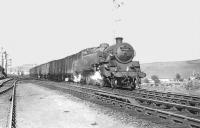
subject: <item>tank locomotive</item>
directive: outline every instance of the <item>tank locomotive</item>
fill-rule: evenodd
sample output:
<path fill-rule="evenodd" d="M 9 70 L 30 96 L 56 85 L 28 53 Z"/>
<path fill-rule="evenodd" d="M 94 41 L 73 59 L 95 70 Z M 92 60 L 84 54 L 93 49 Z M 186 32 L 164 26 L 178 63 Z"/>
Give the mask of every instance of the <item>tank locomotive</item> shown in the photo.
<path fill-rule="evenodd" d="M 110 46 L 105 43 L 101 44 L 99 47 L 89 48 L 83 50 L 76 54 L 66 57 L 62 59 L 52 61 L 35 67 L 30 70 L 30 75 L 33 77 L 46 79 L 60 81 L 74 81 L 78 82 L 87 83 L 87 84 L 91 82 L 92 79 L 97 81 L 92 84 L 97 84 L 101 86 L 108 86 L 112 88 L 121 87 L 128 87 L 132 89 L 132 90 L 139 86 L 141 82 L 141 78 L 145 77 L 146 75 L 145 73 L 141 72 L 140 67 L 139 61 L 132 61 L 135 56 L 135 51 L 131 45 L 127 43 L 123 42 L 123 38 L 117 36 L 116 40 L 116 44 Z M 94 77 L 97 73 L 98 78 Z M 77 77 L 79 80 L 77 81 Z"/>

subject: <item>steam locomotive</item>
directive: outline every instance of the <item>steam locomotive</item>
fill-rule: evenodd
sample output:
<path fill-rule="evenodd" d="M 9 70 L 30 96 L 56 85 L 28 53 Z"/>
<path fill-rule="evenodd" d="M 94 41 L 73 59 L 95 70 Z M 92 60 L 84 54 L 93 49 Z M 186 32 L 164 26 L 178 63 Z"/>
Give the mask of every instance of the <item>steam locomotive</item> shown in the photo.
<path fill-rule="evenodd" d="M 57 60 L 52 61 L 32 68 L 30 71 L 30 76 L 37 78 L 47 79 L 51 80 L 60 81 L 72 81 L 84 83 L 88 84 L 92 83 L 93 84 L 97 84 L 100 86 L 108 86 L 112 88 L 121 87 L 127 87 L 132 90 L 139 86 L 141 82 L 141 78 L 145 77 L 147 75 L 140 71 L 140 65 L 138 61 L 132 61 L 135 55 L 135 51 L 131 45 L 127 43 L 123 42 L 123 38 L 117 36 L 116 40 L 116 44 L 110 46 L 106 43 L 100 44 L 99 47 L 88 48 L 83 50 L 76 54 Z"/>

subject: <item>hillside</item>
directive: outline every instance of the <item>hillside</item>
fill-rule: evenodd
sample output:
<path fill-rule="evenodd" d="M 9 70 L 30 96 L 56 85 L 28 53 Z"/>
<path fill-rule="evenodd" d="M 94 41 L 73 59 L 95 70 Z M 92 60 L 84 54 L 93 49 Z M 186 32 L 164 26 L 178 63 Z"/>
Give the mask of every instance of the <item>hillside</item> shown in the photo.
<path fill-rule="evenodd" d="M 180 74 L 182 78 L 187 78 L 194 72 L 200 72 L 200 59 L 196 60 L 186 61 L 181 61 L 165 62 L 161 62 L 145 63 L 141 64 L 141 70 L 146 73 L 148 78 L 152 77 L 150 76 L 153 75 L 158 75 L 160 79 L 161 78 L 175 78 L 176 73 L 178 73 Z M 25 64 L 25 65 L 14 67 L 9 69 L 8 72 L 8 73 L 13 74 L 17 74 L 20 72 L 24 72 L 22 73 L 27 74 L 29 73 L 29 69 L 35 66 L 35 64 Z"/>
<path fill-rule="evenodd" d="M 200 59 L 197 60 L 185 61 L 164 62 L 159 62 L 147 63 L 141 64 L 141 68 L 147 75 L 147 77 L 151 77 L 151 75 L 158 75 L 160 79 L 161 78 L 175 78 L 176 73 L 179 73 L 182 77 L 183 78 L 187 78 L 194 72 L 200 72 Z"/>

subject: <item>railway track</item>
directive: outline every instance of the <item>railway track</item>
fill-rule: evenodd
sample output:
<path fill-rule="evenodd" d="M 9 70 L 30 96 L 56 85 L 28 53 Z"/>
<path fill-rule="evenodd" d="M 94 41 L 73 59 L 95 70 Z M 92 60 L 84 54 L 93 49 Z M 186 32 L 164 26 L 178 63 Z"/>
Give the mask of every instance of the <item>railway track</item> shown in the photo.
<path fill-rule="evenodd" d="M 0 95 L 3 94 L 13 88 L 13 86 L 14 80 L 12 79 L 6 79 L 8 80 L 4 80 L 1 85 L 0 90 Z"/>
<path fill-rule="evenodd" d="M 108 90 L 114 93 L 117 93 L 129 95 L 134 97 L 138 99 L 143 99 L 143 98 L 147 99 L 151 99 L 152 103 L 154 100 L 158 100 L 164 103 L 168 103 L 168 102 L 176 104 L 177 106 L 184 105 L 189 106 L 191 108 L 197 108 L 197 111 L 199 107 L 200 109 L 200 97 L 194 95 L 192 96 L 181 94 L 173 93 L 167 92 L 169 93 L 154 91 L 149 91 L 145 89 L 138 89 L 133 91 L 117 89 L 112 90 L 112 89 L 105 87 L 101 88 L 101 89 L 106 91 Z M 89 87 L 93 88 L 98 89 L 98 87 L 90 86 Z"/>
<path fill-rule="evenodd" d="M 3 84 L 13 79 L 9 78 L 5 78 L 7 79 L 0 80 L 0 89 L 3 85 Z"/>
<path fill-rule="evenodd" d="M 117 93 L 124 94 L 132 96 L 137 99 L 151 99 L 152 103 L 154 100 L 158 100 L 164 103 L 168 103 L 168 102 L 176 104 L 178 106 L 183 105 L 187 106 L 191 108 L 197 108 L 197 110 L 200 109 L 200 97 L 194 95 L 192 96 L 181 94 L 172 93 L 168 92 L 169 93 L 154 91 L 149 91 L 145 89 L 138 89 L 133 91 L 117 89 L 113 90 L 109 88 L 109 89 L 104 87 L 100 89 L 107 91 L 108 90 L 114 93 Z M 90 86 L 91 88 L 95 88 L 98 89 L 97 87 Z"/>
<path fill-rule="evenodd" d="M 15 80 L 13 84 L 13 88 L 11 97 L 12 97 L 11 101 L 10 110 L 8 124 L 8 128 L 16 128 L 16 84 L 17 80 Z"/>
<path fill-rule="evenodd" d="M 144 89 L 141 89 L 137 90 L 133 93 L 131 94 L 138 96 L 140 96 L 146 98 L 156 99 L 164 101 L 171 102 L 175 103 L 182 104 L 190 106 L 199 107 L 200 109 L 200 97 L 193 95 L 194 96 L 179 94 L 173 93 L 167 92 L 169 93 L 161 92 L 153 91 L 149 91 Z M 161 96 L 162 98 L 162 99 L 160 98 Z"/>
<path fill-rule="evenodd" d="M 15 120 L 15 115 L 16 117 L 15 110 L 15 92 L 16 84 L 17 80 L 11 79 L 4 81 L 1 87 L 0 88 L 0 95 L 1 99 L 5 101 L 9 99 L 9 102 L 3 102 L 3 105 L 8 107 L 3 107 L 5 108 L 0 110 L 4 112 L 4 113 L 7 112 L 7 115 L 4 114 L 3 116 L 4 116 L 3 118 L 4 122 L 1 122 L 3 127 L 11 128 L 15 128 L 16 127 Z M 5 123 L 6 125 L 6 126 L 4 125 Z"/>
<path fill-rule="evenodd" d="M 89 88 L 87 87 L 68 84 L 68 86 L 66 86 L 66 84 L 61 83 L 57 83 L 56 87 L 62 88 L 60 89 L 62 90 L 66 90 L 70 93 L 74 95 L 78 95 L 80 97 L 85 97 L 85 99 L 114 106 L 129 112 L 130 113 L 135 113 L 141 115 L 143 115 L 142 118 L 146 118 L 154 121 L 157 120 L 161 121 L 163 125 L 163 123 L 170 125 L 172 125 L 168 127 L 195 128 L 200 128 L 200 108 L 196 106 L 192 106 L 187 104 L 181 104 L 172 102 L 168 102 L 157 99 L 152 99 L 152 98 L 133 95 L 130 95 L 126 93 L 120 93 L 112 91 L 106 91 L 101 89 L 95 88 Z M 144 90 L 137 90 L 138 92 L 143 91 L 143 96 L 146 93 L 150 94 L 148 93 L 150 92 L 144 92 L 145 90 Z M 159 93 L 158 96 L 161 97 L 166 94 Z M 42 82 L 40 82 L 40 84 L 45 84 Z M 154 92 L 153 94 L 151 93 L 154 97 Z"/>

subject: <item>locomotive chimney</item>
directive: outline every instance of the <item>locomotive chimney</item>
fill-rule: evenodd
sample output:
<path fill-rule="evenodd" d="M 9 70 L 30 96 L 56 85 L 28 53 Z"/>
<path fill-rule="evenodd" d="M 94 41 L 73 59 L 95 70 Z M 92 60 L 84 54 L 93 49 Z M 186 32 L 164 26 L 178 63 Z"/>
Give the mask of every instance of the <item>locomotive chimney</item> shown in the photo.
<path fill-rule="evenodd" d="M 116 44 L 121 44 L 123 40 L 123 38 L 121 37 L 117 37 L 115 38 L 116 40 Z"/>

